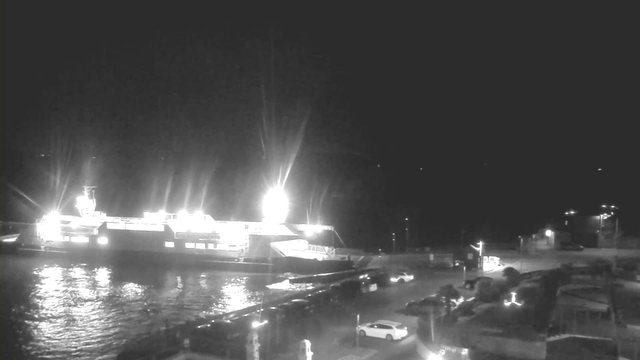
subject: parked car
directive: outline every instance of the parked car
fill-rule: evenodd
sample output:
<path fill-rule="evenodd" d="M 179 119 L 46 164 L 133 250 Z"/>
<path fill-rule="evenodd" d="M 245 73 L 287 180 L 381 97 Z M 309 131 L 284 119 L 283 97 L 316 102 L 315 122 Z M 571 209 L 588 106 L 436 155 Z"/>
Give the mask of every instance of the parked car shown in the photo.
<path fill-rule="evenodd" d="M 414 275 L 407 272 L 399 272 L 396 274 L 392 275 L 390 279 L 392 283 L 393 282 L 398 283 L 403 283 L 408 282 L 414 280 Z"/>
<path fill-rule="evenodd" d="M 357 326 L 356 330 L 359 336 L 363 337 L 368 336 L 382 338 L 392 341 L 395 340 L 400 340 L 408 335 L 408 330 L 406 326 L 398 322 L 383 320 L 379 320 L 377 321 Z"/>
<path fill-rule="evenodd" d="M 482 276 L 476 278 L 467 280 L 463 283 L 463 287 L 466 289 L 472 290 L 475 289 L 475 284 L 476 286 L 477 282 L 484 279 L 484 280 L 493 281 L 493 279 L 489 277 Z"/>
<path fill-rule="evenodd" d="M 573 243 L 569 242 L 564 242 L 566 243 L 561 243 L 559 248 L 560 250 L 569 251 L 583 251 L 584 249 L 584 247 L 578 244 Z"/>
<path fill-rule="evenodd" d="M 435 315 L 443 314 L 445 310 L 445 301 L 434 296 L 430 296 L 421 300 L 416 300 L 408 302 L 405 307 L 406 313 L 410 315 L 420 315 L 437 314 Z M 450 302 L 452 309 L 456 307 L 456 303 L 453 301 Z"/>

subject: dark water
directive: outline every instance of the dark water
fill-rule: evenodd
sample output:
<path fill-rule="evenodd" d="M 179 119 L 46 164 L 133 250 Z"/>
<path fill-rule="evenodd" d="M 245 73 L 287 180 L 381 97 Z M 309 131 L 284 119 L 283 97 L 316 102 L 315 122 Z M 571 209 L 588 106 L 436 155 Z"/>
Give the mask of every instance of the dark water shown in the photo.
<path fill-rule="evenodd" d="M 267 290 L 265 286 L 275 280 L 267 274 L 249 274 L 170 266 L 162 264 L 146 264 L 139 262 L 75 262 L 68 259 L 1 255 L 0 260 L 1 359 L 109 359 L 115 357 L 127 340 L 141 337 L 162 327 L 166 320 L 171 324 L 178 324 L 198 316 L 209 315 L 236 310 L 263 301 L 280 297 L 288 292 Z"/>

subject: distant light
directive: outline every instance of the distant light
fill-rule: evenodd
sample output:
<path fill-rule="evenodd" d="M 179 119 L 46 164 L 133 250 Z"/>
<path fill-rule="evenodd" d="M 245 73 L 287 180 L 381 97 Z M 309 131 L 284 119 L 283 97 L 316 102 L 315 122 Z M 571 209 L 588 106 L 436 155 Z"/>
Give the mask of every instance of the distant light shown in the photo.
<path fill-rule="evenodd" d="M 545 236 L 550 237 L 553 235 L 553 231 L 551 230 L 546 230 L 545 232 Z"/>
<path fill-rule="evenodd" d="M 60 217 L 60 213 L 57 211 L 51 211 L 50 213 L 45 216 L 45 217 L 50 218 L 56 219 Z"/>
<path fill-rule="evenodd" d="M 602 168 L 598 168 L 598 171 L 602 171 Z"/>
<path fill-rule="evenodd" d="M 504 300 L 504 302 L 505 306 L 509 306 L 512 304 L 514 304 L 518 306 L 521 306 L 522 304 L 517 302 L 516 299 L 516 292 L 511 292 L 512 297 L 510 301 Z"/>
<path fill-rule="evenodd" d="M 424 168 L 420 168 L 421 172 L 423 169 Z"/>
<path fill-rule="evenodd" d="M 18 236 L 13 237 L 7 238 L 2 240 L 2 242 L 15 242 L 17 240 Z"/>
<path fill-rule="evenodd" d="M 269 190 L 269 192 L 264 197 L 262 206 L 264 221 L 278 223 L 285 223 L 289 209 L 289 201 L 283 189 L 278 187 Z"/>
<path fill-rule="evenodd" d="M 265 320 L 261 322 L 256 321 L 252 322 L 252 328 L 258 328 L 263 325 L 267 323 L 269 321 Z"/>
<path fill-rule="evenodd" d="M 410 219 L 408 217 L 404 219 L 407 221 Z"/>
<path fill-rule="evenodd" d="M 87 243 L 89 242 L 89 238 L 85 236 L 72 236 L 70 240 L 72 241 L 70 242 L 81 243 Z"/>
<path fill-rule="evenodd" d="M 377 167 L 380 168 L 381 166 L 382 165 L 378 164 Z"/>
<path fill-rule="evenodd" d="M 98 244 L 105 245 L 109 244 L 108 243 L 108 238 L 103 236 L 104 237 L 99 237 L 97 240 Z"/>
<path fill-rule="evenodd" d="M 600 206 L 603 208 L 606 208 L 608 206 L 604 204 Z"/>

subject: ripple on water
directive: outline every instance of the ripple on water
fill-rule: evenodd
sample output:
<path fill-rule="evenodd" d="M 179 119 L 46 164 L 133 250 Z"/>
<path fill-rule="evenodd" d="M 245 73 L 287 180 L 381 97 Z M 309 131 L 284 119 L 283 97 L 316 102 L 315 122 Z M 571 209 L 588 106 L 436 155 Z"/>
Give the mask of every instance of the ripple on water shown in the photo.
<path fill-rule="evenodd" d="M 178 324 L 202 315 L 209 315 L 236 310 L 261 302 L 264 295 L 266 300 L 284 295 L 282 291 L 272 292 L 265 288 L 270 279 L 264 274 L 252 275 L 213 271 L 176 269 L 126 264 L 97 264 L 89 263 L 77 264 L 67 261 L 36 258 L 13 258 L 8 261 L 2 260 L 2 284 L 0 288 L 4 305 L 8 304 L 11 309 L 3 309 L 3 316 L 8 313 L 12 320 L 14 334 L 28 358 L 57 359 L 101 359 L 114 357 L 128 339 L 144 337 L 151 331 L 162 328 L 166 321 L 172 324 Z"/>

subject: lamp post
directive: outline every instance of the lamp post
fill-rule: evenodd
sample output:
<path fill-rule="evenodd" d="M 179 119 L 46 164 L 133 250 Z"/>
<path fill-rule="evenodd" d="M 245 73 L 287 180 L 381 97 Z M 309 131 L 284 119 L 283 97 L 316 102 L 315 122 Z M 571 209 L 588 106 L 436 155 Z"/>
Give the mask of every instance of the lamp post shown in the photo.
<path fill-rule="evenodd" d="M 565 216 L 567 216 L 567 220 L 565 221 L 565 225 L 569 228 L 569 232 L 571 237 L 571 241 L 574 242 L 575 240 L 574 238 L 575 220 L 571 219 L 571 224 L 569 224 L 569 219 L 576 215 L 577 213 L 575 210 L 571 209 L 565 212 Z"/>
<path fill-rule="evenodd" d="M 477 247 L 472 245 L 470 246 L 473 248 L 477 251 L 479 252 L 479 256 L 478 263 L 480 272 L 482 269 L 483 271 L 483 242 L 481 241 L 479 241 Z"/>
<path fill-rule="evenodd" d="M 395 232 L 393 232 L 392 235 L 392 253 L 395 254 L 396 252 L 396 239 Z"/>
<path fill-rule="evenodd" d="M 410 239 L 409 234 L 409 218 L 407 217 L 406 216 L 405 221 L 406 241 L 406 252 L 409 252 Z"/>
<path fill-rule="evenodd" d="M 614 216 L 615 212 L 612 210 L 616 210 L 619 208 L 614 205 L 608 205 L 604 204 L 600 206 L 604 212 L 599 215 L 600 219 L 599 230 L 599 235 L 604 241 L 604 237 L 602 233 L 602 230 L 604 226 L 604 220 Z M 614 237 L 614 248 L 616 248 L 617 253 L 617 246 L 618 224 L 618 219 L 616 216 L 616 223 Z M 612 213 L 608 213 L 609 209 Z"/>
<path fill-rule="evenodd" d="M 608 205 L 604 204 L 600 207 L 605 211 L 611 211 L 611 213 L 607 212 L 600 214 L 600 236 L 604 238 L 602 234 L 602 229 L 604 224 L 604 220 L 608 218 L 613 217 L 615 214 L 614 210 L 618 210 L 618 207 L 614 205 Z M 618 231 L 619 219 L 617 215 L 616 217 L 614 235 L 613 243 L 615 251 L 615 255 L 613 261 L 613 269 L 617 268 L 618 248 Z"/>

